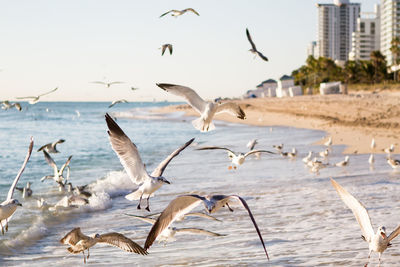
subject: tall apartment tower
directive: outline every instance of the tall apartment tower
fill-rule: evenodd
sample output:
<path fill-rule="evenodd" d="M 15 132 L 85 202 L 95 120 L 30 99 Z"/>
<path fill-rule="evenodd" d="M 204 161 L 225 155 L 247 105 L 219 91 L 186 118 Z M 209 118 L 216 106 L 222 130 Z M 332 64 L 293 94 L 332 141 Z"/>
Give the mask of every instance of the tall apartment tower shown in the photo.
<path fill-rule="evenodd" d="M 330 58 L 334 60 L 344 61 L 348 61 L 348 56 L 352 46 L 352 35 L 353 31 L 356 31 L 357 23 L 357 19 L 360 15 L 360 11 L 361 3 L 350 3 L 349 0 L 334 0 L 334 4 L 317 4 L 318 12 L 318 35 L 317 46 L 319 50 L 319 56 Z"/>
<path fill-rule="evenodd" d="M 381 0 L 381 29 L 380 48 L 381 52 L 386 58 L 387 62 L 389 66 L 394 64 L 393 56 L 390 50 L 391 46 L 391 42 L 394 37 L 400 37 L 400 0 Z"/>

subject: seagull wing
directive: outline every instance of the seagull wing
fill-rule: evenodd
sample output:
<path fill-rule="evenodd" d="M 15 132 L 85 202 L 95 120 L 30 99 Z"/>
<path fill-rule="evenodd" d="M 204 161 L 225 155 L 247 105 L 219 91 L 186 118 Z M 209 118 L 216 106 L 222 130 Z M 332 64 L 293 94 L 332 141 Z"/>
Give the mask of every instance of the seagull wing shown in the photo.
<path fill-rule="evenodd" d="M 179 153 L 187 147 L 193 142 L 195 138 L 192 138 L 192 139 L 185 143 L 184 145 L 177 149 L 168 156 L 165 160 L 160 163 L 157 167 L 151 174 L 151 176 L 156 177 L 158 177 L 162 175 L 165 169 L 172 159 L 178 155 L 179 155 Z"/>
<path fill-rule="evenodd" d="M 99 84 L 106 85 L 107 83 L 100 81 L 92 81 L 94 82 L 89 82 L 92 83 Z"/>
<path fill-rule="evenodd" d="M 7 199 L 5 200 L 9 200 L 12 199 L 13 195 L 14 192 L 19 179 L 23 172 L 26 166 L 32 152 L 34 142 L 32 137 L 31 137 L 29 146 L 28 151 L 22 166 L 19 171 L 10 188 L 8 192 Z"/>
<path fill-rule="evenodd" d="M 122 84 L 125 82 L 119 81 L 113 81 L 115 82 L 110 82 L 109 85 L 118 84 Z"/>
<path fill-rule="evenodd" d="M 256 50 L 257 53 L 263 60 L 268 61 L 268 58 L 264 56 L 261 52 L 257 51 Z"/>
<path fill-rule="evenodd" d="M 16 99 L 35 99 L 38 97 L 34 96 L 29 96 L 25 97 L 16 97 Z"/>
<path fill-rule="evenodd" d="M 54 89 L 45 93 L 44 93 L 37 96 L 40 97 L 51 93 L 57 90 L 58 88 L 58 87 Z"/>
<path fill-rule="evenodd" d="M 64 143 L 66 141 L 64 139 L 60 139 L 56 141 L 52 144 L 54 147 L 58 144 Z"/>
<path fill-rule="evenodd" d="M 87 237 L 89 236 L 84 235 L 81 231 L 79 227 L 75 228 L 65 235 L 60 241 L 60 243 L 68 245 L 75 246 L 80 240 L 89 238 Z"/>
<path fill-rule="evenodd" d="M 240 119 L 245 119 L 246 117 L 245 113 L 244 112 L 240 107 L 238 104 L 230 102 L 229 102 L 218 105 L 217 108 L 216 113 L 219 114 L 217 113 L 227 112 L 235 116 Z"/>
<path fill-rule="evenodd" d="M 172 44 L 168 44 L 168 48 L 170 53 L 170 55 L 172 55 L 173 49 L 173 48 Z"/>
<path fill-rule="evenodd" d="M 112 102 L 108 107 L 109 108 L 113 107 L 115 104 L 120 103 L 116 100 Z"/>
<path fill-rule="evenodd" d="M 194 208 L 200 204 L 204 198 L 200 196 L 196 195 L 185 195 L 183 196 L 179 196 L 170 202 L 168 206 L 164 210 L 158 218 L 156 222 L 151 229 L 147 237 L 145 244 L 145 251 L 149 248 L 160 234 L 174 222 L 177 218 L 181 217 L 192 210 Z"/>
<path fill-rule="evenodd" d="M 203 235 L 214 236 L 226 236 L 221 234 L 213 232 L 199 228 L 179 228 L 181 229 L 176 229 L 176 232 L 181 233 L 187 233 Z"/>
<path fill-rule="evenodd" d="M 161 49 L 162 47 L 162 57 L 164 55 L 165 51 L 166 50 L 168 45 L 162 45 Z"/>
<path fill-rule="evenodd" d="M 160 84 L 155 84 L 164 90 L 173 94 L 184 98 L 198 113 L 202 114 L 204 111 L 207 102 L 202 99 L 194 90 L 188 87 L 177 85 L 162 83 Z"/>
<path fill-rule="evenodd" d="M 113 232 L 115 233 L 109 233 L 101 235 L 100 236 L 100 243 L 106 243 L 113 246 L 117 247 L 128 252 L 132 252 L 143 255 L 147 255 L 148 254 L 145 249 L 144 249 L 139 245 L 130 239 L 123 235 L 119 233 Z"/>
<path fill-rule="evenodd" d="M 389 242 L 400 234 L 400 224 L 388 237 Z"/>
<path fill-rule="evenodd" d="M 62 175 L 64 170 L 70 163 L 72 156 L 73 155 L 69 156 L 67 160 L 62 166 L 59 171 L 59 174 Z"/>
<path fill-rule="evenodd" d="M 247 148 L 248 147 L 250 151 L 254 149 L 254 148 L 257 143 L 257 139 L 254 139 L 248 142 L 250 143 L 247 144 Z"/>
<path fill-rule="evenodd" d="M 37 151 L 38 152 L 42 151 L 42 150 L 51 145 L 53 144 L 49 143 L 47 144 L 46 144 L 40 147 Z"/>
<path fill-rule="evenodd" d="M 231 150 L 227 148 L 223 147 L 209 146 L 208 147 L 204 147 L 196 149 L 197 150 L 218 150 L 216 149 L 225 150 L 229 152 L 227 153 L 231 156 L 235 156 L 235 153 Z"/>
<path fill-rule="evenodd" d="M 370 218 L 366 209 L 361 202 L 360 202 L 342 187 L 333 179 L 331 177 L 331 183 L 338 193 L 343 202 L 351 209 L 356 219 L 360 226 L 363 235 L 368 242 L 370 242 L 370 241 L 374 235 L 374 233 L 371 222 Z"/>
<path fill-rule="evenodd" d="M 142 183 L 148 176 L 136 146 L 128 137 L 118 125 L 111 117 L 108 113 L 105 116 L 106 122 L 109 129 L 108 133 L 111 145 L 113 149 L 119 158 L 121 163 L 132 181 L 137 184 Z"/>
<path fill-rule="evenodd" d="M 168 11 L 164 13 L 161 15 L 160 15 L 159 19 L 160 18 L 172 12 L 177 11 L 175 10 L 172 10 Z"/>
<path fill-rule="evenodd" d="M 54 172 L 54 179 L 58 179 L 58 172 L 59 174 L 57 166 L 55 162 L 48 153 L 44 150 L 43 149 L 44 156 L 47 163 L 53 168 Z"/>
<path fill-rule="evenodd" d="M 277 154 L 275 153 L 270 151 L 264 150 L 252 150 L 248 152 L 243 156 L 246 157 L 252 154 L 257 153 L 262 153 Z"/>
<path fill-rule="evenodd" d="M 199 16 L 200 16 L 199 13 L 192 8 L 188 8 L 181 11 L 185 12 L 190 11 Z"/>
<path fill-rule="evenodd" d="M 200 217 L 213 220 L 220 222 L 222 221 L 218 219 L 213 216 L 203 213 L 199 212 L 194 212 L 196 213 L 188 213 L 184 216 L 187 217 Z"/>
<path fill-rule="evenodd" d="M 246 27 L 246 33 L 248 40 L 249 41 L 251 45 L 253 50 L 256 51 L 257 51 L 256 47 L 254 43 L 255 42 L 253 42 L 248 29 Z"/>
<path fill-rule="evenodd" d="M 130 214 L 126 214 L 124 215 L 130 216 L 143 221 L 153 225 L 156 221 L 156 220 L 151 218 L 135 215 Z"/>
<path fill-rule="evenodd" d="M 15 104 L 14 102 L 15 108 L 19 111 L 23 110 L 22 109 L 21 105 L 19 104 L 21 103 L 16 102 Z"/>

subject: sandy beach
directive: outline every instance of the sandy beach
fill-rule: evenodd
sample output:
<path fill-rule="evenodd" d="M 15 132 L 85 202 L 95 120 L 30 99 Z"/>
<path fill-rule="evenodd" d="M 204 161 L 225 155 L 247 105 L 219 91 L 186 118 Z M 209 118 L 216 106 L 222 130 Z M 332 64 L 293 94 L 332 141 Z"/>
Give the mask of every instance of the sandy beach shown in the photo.
<path fill-rule="evenodd" d="M 218 114 L 215 119 L 260 126 L 289 126 L 302 128 L 323 130 L 327 132 L 326 138 L 318 141 L 322 144 L 331 135 L 334 144 L 343 144 L 347 146 L 344 153 L 384 153 L 383 149 L 395 143 L 395 154 L 399 152 L 400 122 L 400 92 L 386 91 L 377 93 L 359 91 L 351 92 L 347 95 L 326 95 L 300 96 L 293 98 L 265 98 L 240 100 L 232 101 L 239 104 L 246 113 L 246 120 L 240 120 L 228 114 Z M 161 108 L 155 111 L 165 113 L 183 111 L 189 117 L 197 114 L 189 105 L 178 105 Z M 373 152 L 370 146 L 373 137 L 376 142 L 376 147 Z"/>

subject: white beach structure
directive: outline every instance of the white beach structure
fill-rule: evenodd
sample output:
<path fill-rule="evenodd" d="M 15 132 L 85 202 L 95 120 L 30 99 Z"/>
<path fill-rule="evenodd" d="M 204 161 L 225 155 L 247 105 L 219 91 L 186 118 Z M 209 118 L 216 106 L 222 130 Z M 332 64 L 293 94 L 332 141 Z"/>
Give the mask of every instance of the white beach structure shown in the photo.
<path fill-rule="evenodd" d="M 244 98 L 256 98 L 271 97 L 275 97 L 276 95 L 277 82 L 276 81 L 272 79 L 268 79 L 257 85 L 255 90 L 249 90 L 245 93 Z"/>
<path fill-rule="evenodd" d="M 335 82 L 320 83 L 320 94 L 322 95 L 335 94 L 339 94 L 340 92 L 340 90 L 341 82 L 339 81 Z"/>
<path fill-rule="evenodd" d="M 278 86 L 276 90 L 276 96 L 280 98 L 283 97 L 292 97 L 300 95 L 302 95 L 302 90 L 301 86 L 295 86 L 294 83 L 294 78 L 290 76 L 286 75 L 284 75 L 279 79 L 278 84 Z"/>

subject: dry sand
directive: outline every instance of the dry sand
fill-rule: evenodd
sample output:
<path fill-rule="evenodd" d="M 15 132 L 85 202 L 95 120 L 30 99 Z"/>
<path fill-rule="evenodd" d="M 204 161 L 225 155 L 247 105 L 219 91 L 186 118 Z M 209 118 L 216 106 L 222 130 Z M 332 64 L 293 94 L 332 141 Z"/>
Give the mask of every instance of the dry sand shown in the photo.
<path fill-rule="evenodd" d="M 242 123 L 260 126 L 289 126 L 303 128 L 323 130 L 327 132 L 327 137 L 316 143 L 321 144 L 331 135 L 334 144 L 344 144 L 348 146 L 343 153 L 372 153 L 370 146 L 373 137 L 377 145 L 373 153 L 382 153 L 384 148 L 389 147 L 392 143 L 396 145 L 395 154 L 400 152 L 400 92 L 382 92 L 378 93 L 358 92 L 347 95 L 303 96 L 291 98 L 265 98 L 238 100 L 232 101 L 239 104 L 245 112 L 247 117 L 244 121 L 227 114 L 220 114 L 216 116 L 217 120 Z M 187 116 L 197 116 L 196 112 L 187 105 L 180 105 L 176 106 L 169 106 L 156 110 L 164 113 L 180 111 L 185 111 Z"/>

